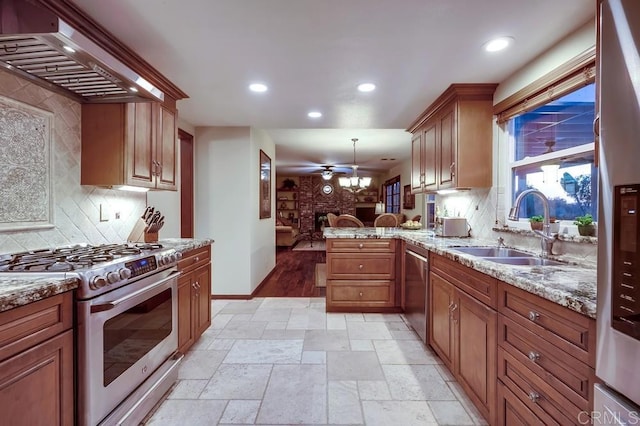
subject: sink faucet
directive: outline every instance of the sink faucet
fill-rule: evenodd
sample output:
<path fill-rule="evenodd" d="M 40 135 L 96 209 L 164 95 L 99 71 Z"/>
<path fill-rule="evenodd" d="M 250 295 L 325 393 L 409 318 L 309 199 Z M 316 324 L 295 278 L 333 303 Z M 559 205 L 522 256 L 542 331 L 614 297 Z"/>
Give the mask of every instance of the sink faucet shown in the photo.
<path fill-rule="evenodd" d="M 541 238 L 541 257 L 546 258 L 552 252 L 553 244 L 557 236 L 550 233 L 550 221 L 549 202 L 546 196 L 541 191 L 534 189 L 528 189 L 519 194 L 514 203 L 514 205 L 511 209 L 509 215 L 509 219 L 517 221 L 518 219 L 520 206 L 522 201 L 527 195 L 531 194 L 536 196 L 542 200 L 543 208 L 543 231 L 534 230 L 534 233 L 538 234 Z"/>

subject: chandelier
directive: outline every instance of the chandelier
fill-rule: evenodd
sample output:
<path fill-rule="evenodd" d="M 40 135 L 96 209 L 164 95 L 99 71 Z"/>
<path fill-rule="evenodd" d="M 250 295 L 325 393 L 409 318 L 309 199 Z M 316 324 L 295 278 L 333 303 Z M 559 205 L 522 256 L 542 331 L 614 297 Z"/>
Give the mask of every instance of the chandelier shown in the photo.
<path fill-rule="evenodd" d="M 357 138 L 353 138 L 353 148 L 354 152 L 353 159 L 353 166 L 352 164 L 353 173 L 351 177 L 339 177 L 339 183 L 342 188 L 354 193 L 362 190 L 366 188 L 370 185 L 371 181 L 371 177 L 358 177 L 357 172 L 358 166 L 356 162 L 356 144 Z"/>

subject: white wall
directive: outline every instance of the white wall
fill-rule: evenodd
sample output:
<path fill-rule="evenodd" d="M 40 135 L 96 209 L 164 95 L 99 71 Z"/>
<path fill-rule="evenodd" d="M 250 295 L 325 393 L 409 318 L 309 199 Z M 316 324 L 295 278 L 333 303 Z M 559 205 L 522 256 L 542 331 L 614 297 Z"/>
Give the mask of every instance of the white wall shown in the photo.
<path fill-rule="evenodd" d="M 535 81 L 554 69 L 587 50 L 595 45 L 596 31 L 595 19 L 586 23 L 579 29 L 563 39 L 551 48 L 531 61 L 522 68 L 500 83 L 494 94 L 494 104 L 498 103 L 527 85 Z"/>
<path fill-rule="evenodd" d="M 275 162 L 275 145 L 264 133 L 245 127 L 197 127 L 195 134 L 195 238 L 214 238 L 212 257 L 212 293 L 222 295 L 249 295 L 275 265 L 275 223 L 273 218 L 260 220 L 258 204 L 259 160 L 259 150 L 263 149 Z M 272 211 L 274 206 L 272 185 Z"/>

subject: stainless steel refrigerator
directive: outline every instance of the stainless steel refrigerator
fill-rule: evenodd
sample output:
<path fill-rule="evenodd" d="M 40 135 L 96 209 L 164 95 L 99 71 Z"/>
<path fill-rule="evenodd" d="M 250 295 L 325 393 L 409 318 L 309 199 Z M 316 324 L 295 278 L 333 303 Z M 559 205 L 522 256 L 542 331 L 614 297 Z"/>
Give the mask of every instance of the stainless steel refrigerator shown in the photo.
<path fill-rule="evenodd" d="M 600 137 L 599 166 L 600 170 L 598 228 L 598 282 L 596 374 L 605 384 L 596 386 L 594 393 L 594 410 L 591 414 L 595 424 L 617 425 L 640 424 L 640 217 L 640 107 L 640 0 L 603 0 L 600 7 L 599 103 L 600 107 L 599 133 Z"/>

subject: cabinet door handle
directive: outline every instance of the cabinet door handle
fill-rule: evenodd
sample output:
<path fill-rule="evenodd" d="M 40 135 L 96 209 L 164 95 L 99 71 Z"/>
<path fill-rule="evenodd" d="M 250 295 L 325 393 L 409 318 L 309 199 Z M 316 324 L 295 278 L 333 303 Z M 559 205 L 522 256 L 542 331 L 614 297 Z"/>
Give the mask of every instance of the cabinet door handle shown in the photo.
<path fill-rule="evenodd" d="M 599 132 L 600 116 L 598 115 L 597 115 L 594 120 L 593 123 L 593 132 L 596 137 L 600 137 Z"/>
<path fill-rule="evenodd" d="M 537 392 L 533 391 L 530 391 L 528 394 L 528 398 L 533 402 L 537 404 L 540 398 L 540 396 Z"/>
<path fill-rule="evenodd" d="M 458 307 L 458 305 L 454 303 L 452 307 L 451 308 L 451 312 L 453 313 Z"/>
<path fill-rule="evenodd" d="M 528 355 L 529 359 L 534 362 L 537 362 L 540 358 L 540 354 L 536 352 L 532 351 L 530 351 Z"/>
<path fill-rule="evenodd" d="M 456 176 L 455 175 L 455 162 L 452 162 L 450 166 L 450 172 L 452 177 Z"/>
<path fill-rule="evenodd" d="M 530 320 L 530 321 L 534 322 L 538 320 L 540 316 L 540 314 L 534 311 L 530 311 L 528 315 L 528 317 Z"/>
<path fill-rule="evenodd" d="M 451 301 L 448 307 L 449 309 L 449 311 L 451 311 L 454 304 L 454 303 L 455 302 Z"/>

